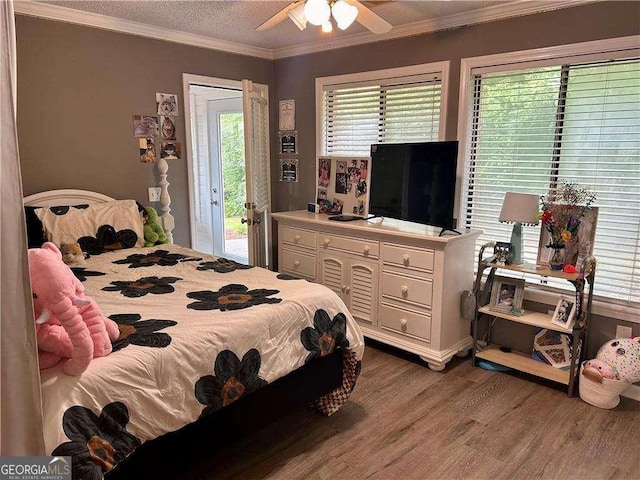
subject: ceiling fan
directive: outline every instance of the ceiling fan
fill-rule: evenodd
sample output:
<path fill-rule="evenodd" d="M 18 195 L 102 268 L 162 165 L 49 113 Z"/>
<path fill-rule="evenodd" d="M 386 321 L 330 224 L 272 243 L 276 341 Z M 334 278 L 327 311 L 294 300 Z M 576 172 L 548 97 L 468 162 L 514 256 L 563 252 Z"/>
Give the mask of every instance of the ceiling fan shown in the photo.
<path fill-rule="evenodd" d="M 332 31 L 331 17 L 340 29 L 344 30 L 356 21 L 374 33 L 378 34 L 389 32 L 393 26 L 357 0 L 296 0 L 257 27 L 256 31 L 265 31 L 284 21 L 288 16 L 300 30 L 305 30 L 307 23 L 322 26 L 323 33 Z"/>

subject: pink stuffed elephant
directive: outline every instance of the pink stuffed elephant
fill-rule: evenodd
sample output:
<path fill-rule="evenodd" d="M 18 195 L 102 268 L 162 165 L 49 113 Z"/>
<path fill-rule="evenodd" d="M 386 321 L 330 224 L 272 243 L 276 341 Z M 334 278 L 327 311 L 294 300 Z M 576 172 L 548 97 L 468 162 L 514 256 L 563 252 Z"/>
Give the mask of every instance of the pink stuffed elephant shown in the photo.
<path fill-rule="evenodd" d="M 111 340 L 117 339 L 119 335 L 117 324 L 104 316 L 93 299 L 84 295 L 84 287 L 69 268 L 62 260 L 62 255 L 53 243 L 47 242 L 39 249 L 29 249 L 28 253 L 30 274 L 37 328 L 40 368 L 49 368 L 57 364 L 63 358 L 68 358 L 63 367 L 64 372 L 70 375 L 79 375 L 85 371 L 93 357 L 106 356 L 111 352 Z"/>

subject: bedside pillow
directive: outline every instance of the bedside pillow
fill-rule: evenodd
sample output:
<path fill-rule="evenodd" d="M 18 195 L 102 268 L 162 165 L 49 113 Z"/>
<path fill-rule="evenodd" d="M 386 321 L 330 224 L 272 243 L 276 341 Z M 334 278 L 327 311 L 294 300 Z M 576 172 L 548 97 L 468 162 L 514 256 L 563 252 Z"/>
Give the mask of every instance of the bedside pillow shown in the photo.
<path fill-rule="evenodd" d="M 34 206 L 25 206 L 24 208 L 28 247 L 29 248 L 40 248 L 46 240 L 42 223 L 34 211 L 41 207 Z"/>
<path fill-rule="evenodd" d="M 117 200 L 107 202 L 93 203 L 86 205 L 46 207 L 35 209 L 35 213 L 43 225 L 47 240 L 57 244 L 79 242 L 84 251 L 93 254 L 97 254 L 107 251 L 121 248 L 142 247 L 144 242 L 143 225 L 143 220 L 135 200 Z"/>

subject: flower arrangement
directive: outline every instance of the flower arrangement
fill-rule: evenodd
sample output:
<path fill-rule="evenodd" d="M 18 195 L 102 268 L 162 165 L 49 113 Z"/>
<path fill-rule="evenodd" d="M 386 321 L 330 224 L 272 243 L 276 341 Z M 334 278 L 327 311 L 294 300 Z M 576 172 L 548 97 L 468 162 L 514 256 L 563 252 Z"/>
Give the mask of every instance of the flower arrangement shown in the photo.
<path fill-rule="evenodd" d="M 542 210 L 539 215 L 543 226 L 550 234 L 550 241 L 547 248 L 560 249 L 565 247 L 576 235 L 583 217 L 591 207 L 596 198 L 595 194 L 577 184 L 563 181 L 560 187 L 545 196 L 541 196 Z"/>

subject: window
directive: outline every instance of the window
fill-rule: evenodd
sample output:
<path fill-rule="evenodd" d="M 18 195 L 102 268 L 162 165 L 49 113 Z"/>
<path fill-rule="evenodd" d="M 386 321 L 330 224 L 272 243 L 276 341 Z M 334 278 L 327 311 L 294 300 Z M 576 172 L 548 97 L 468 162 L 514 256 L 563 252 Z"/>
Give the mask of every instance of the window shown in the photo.
<path fill-rule="evenodd" d="M 640 302 L 640 63 L 637 46 L 594 56 L 557 57 L 529 63 L 493 64 L 478 62 L 469 68 L 467 82 L 469 86 L 466 120 L 464 190 L 462 217 L 466 227 L 485 230 L 478 242 L 478 247 L 487 241 L 509 239 L 511 226 L 500 224 L 498 218 L 505 192 L 510 191 L 543 195 L 563 181 L 575 182 L 596 193 L 599 212 L 594 249 L 598 262 L 594 293 L 612 300 Z M 525 227 L 524 261 L 532 263 L 536 262 L 540 226 Z M 551 286 L 566 287 L 566 282 L 548 280 Z"/>
<path fill-rule="evenodd" d="M 319 78 L 316 83 L 316 94 L 319 102 L 318 141 L 319 155 L 370 155 L 370 144 L 377 143 L 418 142 L 439 140 L 444 124 L 443 113 L 448 62 L 340 76 Z"/>

